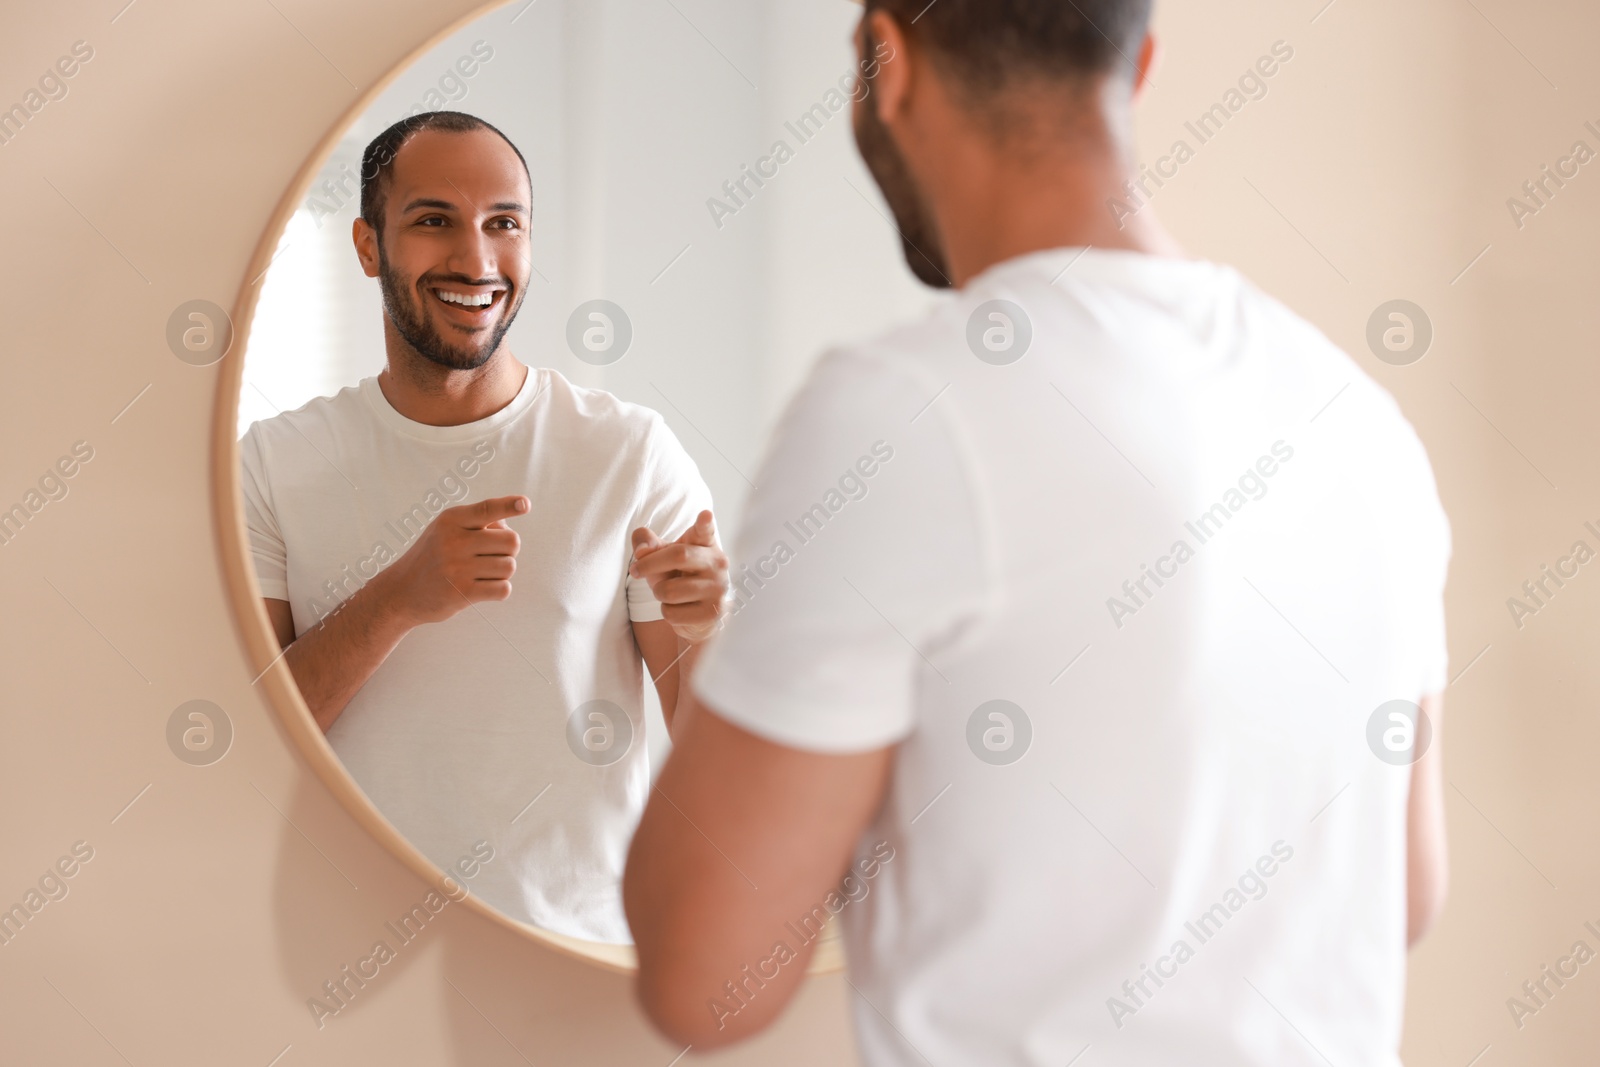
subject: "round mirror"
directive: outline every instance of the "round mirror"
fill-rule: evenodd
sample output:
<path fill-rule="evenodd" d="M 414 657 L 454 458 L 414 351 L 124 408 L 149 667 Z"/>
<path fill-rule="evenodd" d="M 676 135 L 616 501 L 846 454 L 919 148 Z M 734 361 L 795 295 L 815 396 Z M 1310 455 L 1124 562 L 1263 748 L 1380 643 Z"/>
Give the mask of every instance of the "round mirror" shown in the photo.
<path fill-rule="evenodd" d="M 263 241 L 235 314 L 238 341 L 224 366 L 219 458 L 236 492 L 221 504 L 232 586 L 269 695 L 308 760 L 356 817 L 416 872 L 514 929 L 609 966 L 632 965 L 619 883 L 628 842 L 670 741 L 669 721 L 693 646 L 667 622 L 649 580 L 630 574 L 636 529 L 672 542 L 710 509 L 717 529 L 731 529 L 780 401 L 827 342 L 903 316 L 927 299 L 900 262 L 899 238 L 851 143 L 849 102 L 864 87 L 851 38 L 857 12 L 851 5 L 537 1 L 497 6 L 432 43 L 366 97 L 304 167 Z M 835 945 L 815 958 L 817 970 L 840 965 Z"/>

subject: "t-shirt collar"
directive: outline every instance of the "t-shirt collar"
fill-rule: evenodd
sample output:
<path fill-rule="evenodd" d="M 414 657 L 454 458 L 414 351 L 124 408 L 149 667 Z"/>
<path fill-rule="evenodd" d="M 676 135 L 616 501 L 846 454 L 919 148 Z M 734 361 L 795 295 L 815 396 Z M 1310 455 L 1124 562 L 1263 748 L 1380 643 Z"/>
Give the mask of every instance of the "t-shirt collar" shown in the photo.
<path fill-rule="evenodd" d="M 524 382 L 515 397 L 501 409 L 482 419 L 454 426 L 432 426 L 415 421 L 399 413 L 384 395 L 376 376 L 361 379 L 360 389 L 369 407 L 382 425 L 405 436 L 433 443 L 448 444 L 476 440 L 502 431 L 529 409 L 546 384 L 547 370 L 529 366 Z"/>
<path fill-rule="evenodd" d="M 995 263 L 968 281 L 967 289 L 1006 281 L 1024 276 L 1042 277 L 1052 283 L 1077 277 L 1105 282 L 1124 282 L 1144 287 L 1165 277 L 1174 279 L 1212 273 L 1219 269 L 1217 264 L 1204 260 L 1151 254 L 1131 250 L 1099 248 L 1091 246 L 1067 246 L 1038 250 Z"/>

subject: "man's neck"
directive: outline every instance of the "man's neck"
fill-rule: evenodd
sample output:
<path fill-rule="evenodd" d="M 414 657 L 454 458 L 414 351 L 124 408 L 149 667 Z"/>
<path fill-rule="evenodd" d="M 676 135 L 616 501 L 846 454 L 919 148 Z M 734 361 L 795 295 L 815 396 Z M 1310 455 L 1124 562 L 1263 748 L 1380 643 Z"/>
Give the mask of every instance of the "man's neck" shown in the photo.
<path fill-rule="evenodd" d="M 484 419 L 507 406 L 521 390 L 530 370 L 516 359 L 504 344 L 481 366 L 472 370 L 451 370 L 424 358 L 399 336 L 387 336 L 387 366 L 378 376 L 378 384 L 386 400 L 400 415 L 428 426 L 456 426 Z M 393 334 L 392 326 L 386 323 L 386 335 Z"/>
<path fill-rule="evenodd" d="M 992 194 L 972 204 L 971 209 L 950 213 L 950 220 L 941 219 L 941 232 L 952 283 L 959 287 L 997 263 L 1034 252 L 1061 247 L 1087 247 L 1133 251 L 1154 255 L 1183 257 L 1182 247 L 1161 228 L 1147 206 L 1117 223 L 1108 205 L 1114 200 L 1128 202 L 1117 171 L 1085 174 L 1076 168 L 1065 168 L 1043 181 L 1003 180 Z"/>
<path fill-rule="evenodd" d="M 928 190 L 952 282 L 957 288 L 995 264 L 1033 252 L 1062 247 L 1088 247 L 1134 251 L 1153 255 L 1183 257 L 1186 253 L 1160 225 L 1144 198 L 1131 198 L 1125 184 L 1131 172 L 1132 149 L 1112 132 L 1120 126 L 1099 116 L 1075 136 L 1022 151 L 997 151 L 981 132 L 971 132 L 972 143 L 951 154 L 965 157 L 964 165 L 942 169 L 938 187 Z M 1114 202 L 1124 204 L 1128 210 L 1113 211 Z"/>

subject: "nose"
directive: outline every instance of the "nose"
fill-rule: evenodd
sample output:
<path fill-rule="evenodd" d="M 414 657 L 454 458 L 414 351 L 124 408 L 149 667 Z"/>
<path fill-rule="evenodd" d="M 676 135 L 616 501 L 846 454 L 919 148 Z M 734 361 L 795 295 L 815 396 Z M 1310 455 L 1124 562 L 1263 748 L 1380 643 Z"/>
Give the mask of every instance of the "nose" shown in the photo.
<path fill-rule="evenodd" d="M 474 225 L 459 227 L 444 267 L 450 272 L 478 280 L 498 279 L 504 274 L 498 263 L 498 255 L 492 239 L 475 220 Z"/>

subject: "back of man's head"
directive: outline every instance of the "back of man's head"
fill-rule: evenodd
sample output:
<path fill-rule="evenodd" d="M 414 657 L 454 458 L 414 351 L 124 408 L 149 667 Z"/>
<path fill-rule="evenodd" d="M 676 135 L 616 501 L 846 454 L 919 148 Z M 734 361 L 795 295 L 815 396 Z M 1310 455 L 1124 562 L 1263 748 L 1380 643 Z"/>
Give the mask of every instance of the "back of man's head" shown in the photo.
<path fill-rule="evenodd" d="M 877 91 L 858 98 L 853 114 L 857 147 L 891 208 L 908 265 L 919 280 L 938 289 L 960 284 L 994 262 L 1040 248 L 1070 244 L 1127 245 L 1122 233 L 1102 233 L 1102 205 L 1125 177 L 1131 142 L 1131 106 L 1155 53 L 1148 27 L 1153 0 L 866 0 L 859 44 L 864 74 Z M 932 77 L 912 77 L 915 70 L 931 71 Z"/>
<path fill-rule="evenodd" d="M 868 13 L 880 10 L 894 16 L 906 32 L 924 44 L 956 82 L 976 96 L 984 98 L 1013 87 L 1044 81 L 1087 82 L 1118 71 L 1131 79 L 1151 14 L 1152 0 L 932 0 L 864 0 Z"/>

